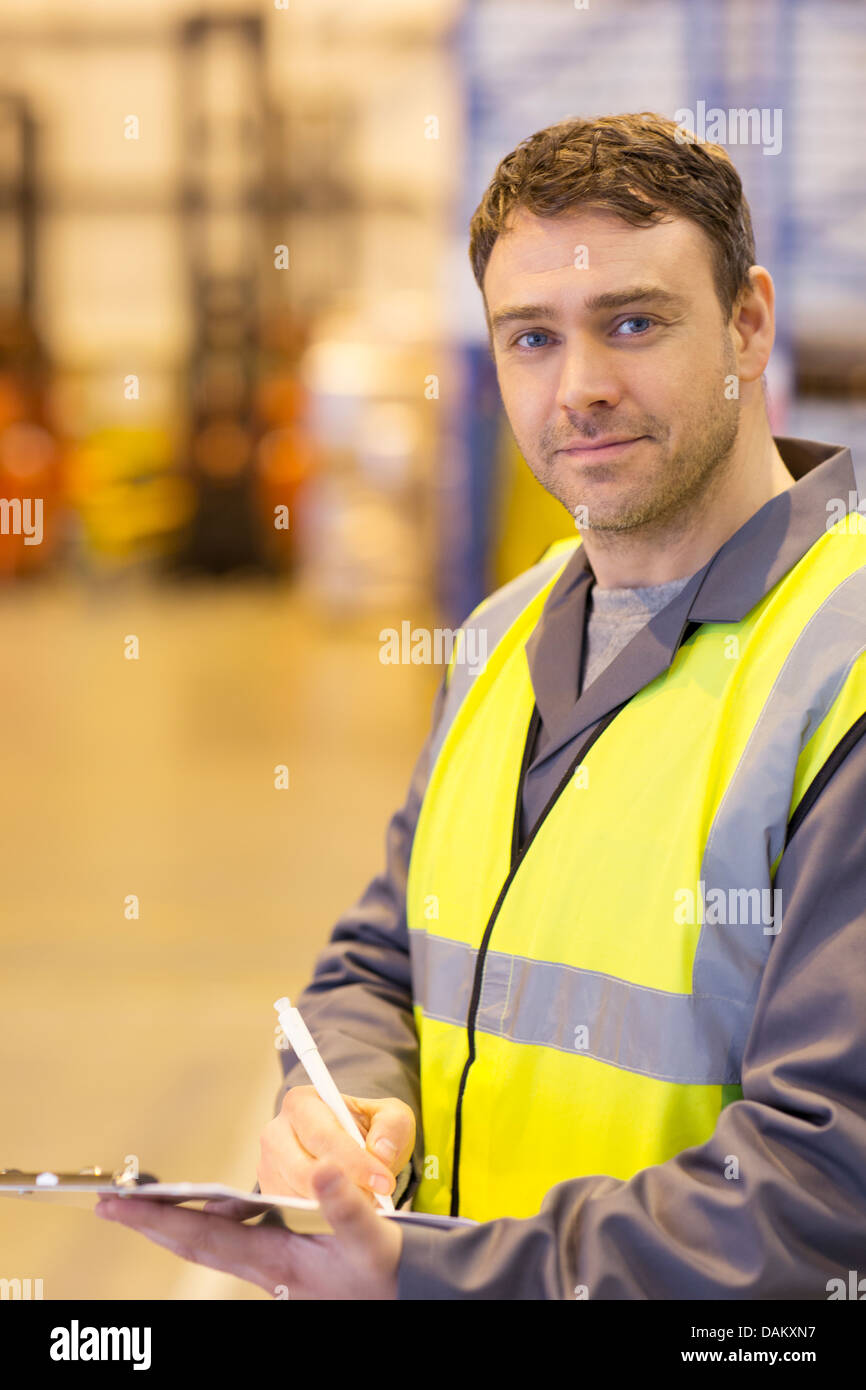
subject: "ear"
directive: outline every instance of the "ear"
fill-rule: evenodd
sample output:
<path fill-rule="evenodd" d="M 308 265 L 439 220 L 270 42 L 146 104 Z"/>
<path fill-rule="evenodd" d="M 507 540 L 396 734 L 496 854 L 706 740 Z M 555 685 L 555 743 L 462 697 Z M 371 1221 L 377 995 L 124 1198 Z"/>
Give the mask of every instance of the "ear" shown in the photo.
<path fill-rule="evenodd" d="M 775 289 L 771 275 L 763 266 L 755 265 L 750 268 L 748 286 L 740 293 L 733 307 L 730 326 L 734 348 L 737 356 L 737 374 L 741 381 L 750 382 L 760 379 L 765 369 L 771 353 L 775 337 Z"/>

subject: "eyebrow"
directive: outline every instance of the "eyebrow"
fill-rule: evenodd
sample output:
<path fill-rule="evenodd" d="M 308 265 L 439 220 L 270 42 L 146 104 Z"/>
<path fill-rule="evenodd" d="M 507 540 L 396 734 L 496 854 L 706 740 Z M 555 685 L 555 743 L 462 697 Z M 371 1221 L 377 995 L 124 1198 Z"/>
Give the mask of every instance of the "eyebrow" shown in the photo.
<path fill-rule="evenodd" d="M 625 307 L 631 304 L 649 301 L 672 308 L 682 308 L 684 303 L 682 297 L 656 286 L 637 286 L 614 292 L 606 292 L 588 297 L 584 302 L 584 307 L 588 313 Z M 556 319 L 557 315 L 556 307 L 546 303 L 506 306 L 491 317 L 491 329 L 493 333 L 510 322 L 530 320 L 536 318 Z"/>

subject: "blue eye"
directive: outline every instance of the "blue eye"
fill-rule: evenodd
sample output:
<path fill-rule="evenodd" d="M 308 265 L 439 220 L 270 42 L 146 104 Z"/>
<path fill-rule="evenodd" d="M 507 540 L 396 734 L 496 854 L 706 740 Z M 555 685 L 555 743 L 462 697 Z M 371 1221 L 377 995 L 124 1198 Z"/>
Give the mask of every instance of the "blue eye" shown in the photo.
<path fill-rule="evenodd" d="M 632 316 L 622 322 L 619 326 L 619 328 L 623 328 L 626 324 L 643 323 L 652 326 L 652 320 L 645 316 Z M 640 334 L 627 333 L 625 336 L 639 336 Z"/>
<path fill-rule="evenodd" d="M 537 338 L 546 338 L 549 336 L 542 331 L 536 330 L 531 330 L 523 334 L 517 339 L 515 340 L 515 344 L 519 344 L 522 338 L 534 337 Z M 531 347 L 527 350 L 533 350 Z"/>

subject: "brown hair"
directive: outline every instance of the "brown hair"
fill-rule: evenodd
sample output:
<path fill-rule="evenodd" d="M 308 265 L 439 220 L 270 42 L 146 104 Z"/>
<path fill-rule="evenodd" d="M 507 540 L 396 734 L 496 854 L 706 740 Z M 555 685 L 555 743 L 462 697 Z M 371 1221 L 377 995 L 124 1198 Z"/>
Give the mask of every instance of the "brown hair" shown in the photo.
<path fill-rule="evenodd" d="M 738 173 L 723 147 L 700 142 L 674 120 L 650 112 L 604 116 L 593 119 L 569 118 L 530 135 L 501 160 L 471 220 L 469 254 L 475 278 L 483 293 L 483 276 L 496 238 L 505 231 L 509 214 L 518 206 L 545 218 L 586 206 L 612 211 L 634 226 L 647 226 L 672 213 L 694 220 L 710 238 L 716 291 L 727 319 L 756 259 L 751 216 Z"/>

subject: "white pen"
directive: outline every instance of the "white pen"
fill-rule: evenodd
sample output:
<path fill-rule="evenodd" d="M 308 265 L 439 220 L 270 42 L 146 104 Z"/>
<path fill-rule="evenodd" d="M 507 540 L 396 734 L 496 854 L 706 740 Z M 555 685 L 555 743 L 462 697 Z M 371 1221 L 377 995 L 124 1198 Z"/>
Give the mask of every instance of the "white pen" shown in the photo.
<path fill-rule="evenodd" d="M 283 997 L 274 1003 L 281 1027 L 319 1096 L 332 1112 L 347 1134 L 355 1140 L 361 1148 L 366 1149 L 366 1141 L 319 1053 L 298 1009 L 292 1006 L 288 997 Z M 395 1210 L 391 1197 L 373 1192 L 375 1199 L 384 1211 L 394 1214 Z"/>

